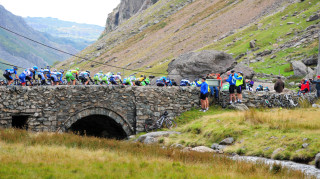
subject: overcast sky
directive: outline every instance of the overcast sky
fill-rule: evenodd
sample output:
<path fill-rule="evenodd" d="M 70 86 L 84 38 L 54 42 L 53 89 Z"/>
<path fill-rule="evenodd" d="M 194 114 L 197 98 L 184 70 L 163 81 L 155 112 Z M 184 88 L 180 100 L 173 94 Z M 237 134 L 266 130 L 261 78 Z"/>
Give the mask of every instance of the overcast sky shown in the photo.
<path fill-rule="evenodd" d="M 2 5 L 9 11 L 16 15 L 26 17 L 28 16 L 33 17 L 52 17 L 57 18 L 63 20 L 76 22 L 81 23 L 94 24 L 104 26 L 108 15 L 120 2 L 120 0 L 0 0 L 0 4 Z"/>

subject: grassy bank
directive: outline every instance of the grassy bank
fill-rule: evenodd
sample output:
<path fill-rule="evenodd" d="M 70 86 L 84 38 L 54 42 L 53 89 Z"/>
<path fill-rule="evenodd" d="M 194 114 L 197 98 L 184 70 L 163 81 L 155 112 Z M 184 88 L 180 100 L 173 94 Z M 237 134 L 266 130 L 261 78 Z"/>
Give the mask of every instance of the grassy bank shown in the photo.
<path fill-rule="evenodd" d="M 35 134 L 17 130 L 9 129 L 11 130 L 0 130 L 0 174 L 1 178 L 302 178 L 303 176 L 300 172 L 290 171 L 277 167 L 273 167 L 278 170 L 272 170 L 267 166 L 260 164 L 253 164 L 235 161 L 232 161 L 222 156 L 212 156 L 212 154 L 190 152 L 184 153 L 178 150 L 172 149 L 162 149 L 157 146 L 148 146 L 137 143 L 131 143 L 127 142 L 77 136 L 69 134 L 49 134 L 45 133 Z"/>
<path fill-rule="evenodd" d="M 306 108 L 308 109 L 301 109 L 289 110 L 285 109 L 257 110 L 253 110 L 245 112 L 227 111 L 221 114 L 213 111 L 218 109 L 212 109 L 210 113 L 205 115 L 197 111 L 190 111 L 184 114 L 188 122 L 179 126 L 178 131 L 183 132 L 183 135 L 175 135 L 163 141 L 168 145 L 178 143 L 191 147 L 203 145 L 210 147 L 214 143 L 218 143 L 228 137 L 234 137 L 236 141 L 235 144 L 226 148 L 225 152 L 245 155 L 260 156 L 270 158 L 285 160 L 292 160 L 297 162 L 312 163 L 316 154 L 320 152 L 320 126 L 319 109 Z M 201 115 L 195 118 L 190 116 L 195 116 L 199 113 Z M 302 144 L 307 144 L 308 146 L 304 148 Z M 278 153 L 274 151 L 278 149 Z"/>

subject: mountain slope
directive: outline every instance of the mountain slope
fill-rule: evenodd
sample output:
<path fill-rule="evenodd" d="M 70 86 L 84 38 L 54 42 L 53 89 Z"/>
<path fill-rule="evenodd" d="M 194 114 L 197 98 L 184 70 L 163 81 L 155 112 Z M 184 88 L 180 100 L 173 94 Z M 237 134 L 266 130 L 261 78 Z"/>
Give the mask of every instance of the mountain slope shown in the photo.
<path fill-rule="evenodd" d="M 17 36 L 7 31 L 0 29 L 0 58 L 12 64 L 24 67 L 29 67 L 34 65 L 43 66 L 48 64 L 52 64 L 56 61 L 62 61 L 71 56 L 69 56 L 61 53 L 47 48 L 45 47 Z M 32 39 L 40 42 L 54 47 L 71 53 L 77 53 L 77 50 L 69 45 L 61 45 L 54 42 L 50 40 L 44 35 L 40 32 L 36 31 L 26 24 L 23 18 L 14 15 L 8 11 L 2 6 L 0 4 L 0 25 L 15 32 L 28 37 Z"/>
<path fill-rule="evenodd" d="M 146 70 L 152 72 L 159 72 L 165 75 L 168 63 L 174 58 L 184 53 L 191 51 L 202 50 L 202 48 L 211 44 L 213 44 L 205 49 L 215 49 L 233 52 L 234 57 L 247 51 L 249 42 L 240 40 L 244 37 L 250 36 L 251 31 L 242 31 L 251 27 L 251 25 L 259 22 L 272 17 L 278 16 L 278 11 L 282 11 L 290 5 L 300 7 L 301 4 L 305 8 L 309 9 L 316 4 L 317 0 L 310 0 L 310 2 L 297 3 L 293 0 L 232 0 L 228 1 L 220 0 L 198 0 L 193 2 L 192 0 L 161 0 L 147 9 L 133 16 L 128 20 L 124 22 L 112 32 L 107 33 L 94 44 L 79 54 L 88 60 L 72 58 L 58 65 L 68 68 L 77 66 L 95 71 L 102 70 L 118 71 L 119 69 L 110 66 L 118 66 L 133 69 Z M 231 50 L 235 47 L 228 44 L 234 41 L 238 43 L 243 42 L 240 46 L 245 47 L 236 53 Z M 263 43 L 257 42 L 261 50 L 268 46 L 269 42 Z M 287 13 L 294 13 L 294 8 L 290 8 Z M 277 39 L 278 35 L 275 31 L 272 38 Z M 91 60 L 99 61 L 103 65 L 89 61 Z M 312 8 L 306 15 L 309 15 L 316 8 Z M 234 38 L 225 38 L 233 34 L 238 34 L 233 36 Z M 260 66 L 251 65 L 257 70 Z M 267 28 L 271 29 L 274 28 L 276 24 Z M 135 71 L 128 71 L 129 75 Z M 270 36 L 261 36 L 262 39 Z M 289 31 L 289 29 L 281 29 L 284 31 Z"/>
<path fill-rule="evenodd" d="M 65 21 L 54 18 L 49 17 L 45 18 L 41 17 L 26 17 L 24 19 L 28 25 L 34 29 L 45 33 L 55 37 L 60 37 L 57 42 L 71 45 L 77 49 L 81 50 L 88 46 L 98 39 L 105 28 L 97 25 L 85 24 L 81 24 L 73 22 Z M 50 38 L 53 40 L 57 40 Z"/>

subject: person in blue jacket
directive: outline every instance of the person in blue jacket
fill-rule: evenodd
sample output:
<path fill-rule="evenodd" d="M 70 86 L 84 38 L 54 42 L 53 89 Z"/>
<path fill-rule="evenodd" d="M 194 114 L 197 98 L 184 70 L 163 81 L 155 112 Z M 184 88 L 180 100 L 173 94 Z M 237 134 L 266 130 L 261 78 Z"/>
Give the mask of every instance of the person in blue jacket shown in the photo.
<path fill-rule="evenodd" d="M 202 87 L 199 89 L 201 89 L 200 93 L 201 107 L 202 109 L 199 111 L 205 112 L 209 110 L 209 104 L 207 99 L 209 95 L 208 86 L 207 81 L 206 83 L 206 78 L 202 78 L 202 83 L 200 84 L 196 82 L 196 84 L 198 87 Z"/>
<path fill-rule="evenodd" d="M 235 93 L 236 87 L 237 75 L 233 69 L 230 73 L 230 71 L 227 72 L 227 75 L 229 75 L 227 79 L 226 80 L 230 85 L 229 89 L 230 97 L 230 104 L 232 104 L 233 100 L 236 102 L 236 98 Z"/>

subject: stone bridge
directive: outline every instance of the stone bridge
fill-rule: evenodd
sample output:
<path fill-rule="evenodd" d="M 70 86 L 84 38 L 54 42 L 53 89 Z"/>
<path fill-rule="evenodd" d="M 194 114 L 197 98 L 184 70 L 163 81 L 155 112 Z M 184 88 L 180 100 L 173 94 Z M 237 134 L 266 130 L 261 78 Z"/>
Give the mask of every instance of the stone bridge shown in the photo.
<path fill-rule="evenodd" d="M 13 86 L 11 87 L 0 87 L 0 128 L 8 128 L 12 127 L 19 128 L 23 128 L 31 131 L 66 132 L 75 132 L 88 135 L 121 139 L 133 134 L 144 131 L 144 125 L 147 119 L 156 120 L 164 111 L 168 111 L 171 119 L 190 109 L 199 106 L 199 89 L 192 87 L 185 88 L 177 87 L 164 88 L 154 87 L 136 87 L 114 86 L 59 86 L 29 87 Z"/>

